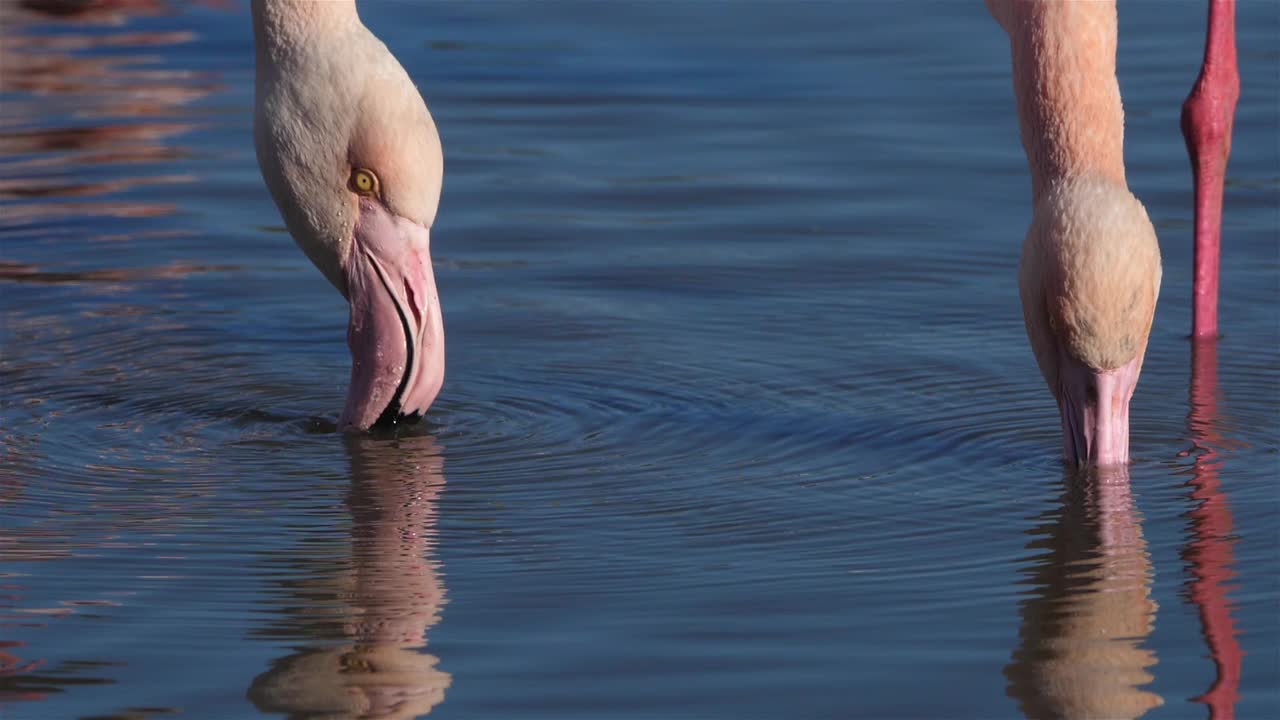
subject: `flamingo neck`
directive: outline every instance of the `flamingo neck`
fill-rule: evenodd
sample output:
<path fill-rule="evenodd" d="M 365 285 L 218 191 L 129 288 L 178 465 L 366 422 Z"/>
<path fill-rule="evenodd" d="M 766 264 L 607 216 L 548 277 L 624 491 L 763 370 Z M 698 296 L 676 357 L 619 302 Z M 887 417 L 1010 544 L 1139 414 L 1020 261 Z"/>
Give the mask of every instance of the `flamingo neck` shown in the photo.
<path fill-rule="evenodd" d="M 1036 203 L 1054 181 L 1067 177 L 1088 174 L 1104 176 L 1127 188 L 1123 158 L 1123 112 L 1116 74 L 1117 15 L 1114 2 L 1011 2 L 1000 22 L 1010 34 L 1014 83 L 1023 142 L 1031 172 L 1033 199 Z"/>
<path fill-rule="evenodd" d="M 355 0 L 252 0 L 251 6 L 258 58 L 276 61 L 295 55 L 316 35 L 359 25 L 359 20 Z"/>

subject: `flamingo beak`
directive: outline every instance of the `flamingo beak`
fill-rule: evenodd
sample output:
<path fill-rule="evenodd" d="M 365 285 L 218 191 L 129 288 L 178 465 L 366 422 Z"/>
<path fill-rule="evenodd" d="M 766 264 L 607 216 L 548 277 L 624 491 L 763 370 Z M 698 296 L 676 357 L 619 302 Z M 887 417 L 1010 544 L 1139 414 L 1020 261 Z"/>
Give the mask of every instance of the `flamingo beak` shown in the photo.
<path fill-rule="evenodd" d="M 352 358 L 351 382 L 339 425 L 343 429 L 365 430 L 375 425 L 394 424 L 402 419 L 415 420 L 427 411 L 443 383 L 443 331 L 429 249 L 429 230 L 424 226 L 394 214 L 376 199 L 361 197 L 350 253 L 343 266 L 350 309 L 348 343 Z"/>
<path fill-rule="evenodd" d="M 1065 460 L 1078 466 L 1110 466 L 1125 465 L 1129 459 L 1129 405 L 1138 380 L 1142 359 L 1141 354 L 1125 365 L 1112 370 L 1098 370 L 1064 354 L 1060 357 L 1058 403 L 1062 421 Z"/>

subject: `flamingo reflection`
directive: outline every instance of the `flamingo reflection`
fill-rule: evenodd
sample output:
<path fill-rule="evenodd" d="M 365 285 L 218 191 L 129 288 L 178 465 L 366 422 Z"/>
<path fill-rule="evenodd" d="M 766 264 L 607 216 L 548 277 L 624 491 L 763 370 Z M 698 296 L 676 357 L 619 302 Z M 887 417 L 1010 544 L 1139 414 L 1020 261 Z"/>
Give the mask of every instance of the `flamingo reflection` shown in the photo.
<path fill-rule="evenodd" d="M 179 138 L 196 127 L 189 104 L 220 89 L 216 75 L 171 66 L 163 56 L 168 48 L 196 41 L 195 31 L 129 31 L 130 19 L 182 8 L 159 0 L 93 0 L 78 2 L 47 0 L 0 3 L 0 93 L 9 96 L 0 110 L 0 202 L 5 203 L 0 230 L 7 243 L 22 240 L 44 240 L 63 233 L 81 239 L 82 229 L 72 221 L 84 218 L 149 219 L 171 217 L 177 208 L 170 202 L 128 194 L 140 188 L 196 181 L 190 174 L 155 172 L 189 154 Z M 187 233 L 169 221 L 130 231 L 129 236 L 170 237 Z M 0 279 L 31 280 L 32 272 L 0 274 Z M 89 31 L 86 25 L 106 25 L 111 29 Z"/>
<path fill-rule="evenodd" d="M 1218 413 L 1217 345 L 1214 338 L 1193 340 L 1188 423 L 1194 446 L 1195 456 L 1190 496 L 1197 505 L 1189 512 L 1191 537 L 1181 555 L 1190 565 L 1189 597 L 1199 610 L 1204 637 L 1216 668 L 1216 678 L 1209 690 L 1194 700 L 1208 705 L 1211 720 L 1226 720 L 1234 717 L 1234 708 L 1237 701 L 1243 653 L 1239 643 L 1228 597 L 1228 583 L 1233 577 L 1233 517 L 1219 474 L 1221 460 L 1217 453 L 1225 444 L 1219 430 Z"/>
<path fill-rule="evenodd" d="M 1028 572 L 1035 594 L 1023 602 L 1019 645 L 1005 671 L 1009 682 L 1008 693 L 1018 701 L 1026 717 L 1136 718 L 1164 702 L 1161 697 L 1142 688 L 1154 679 L 1149 669 L 1157 663 L 1156 654 L 1143 644 L 1153 630 L 1157 605 L 1151 598 L 1151 563 L 1130 489 L 1128 467 L 1118 466 L 1066 477 L 1062 506 L 1043 519 L 1051 521 L 1031 531 L 1038 536 L 1031 545 L 1046 552 Z"/>
<path fill-rule="evenodd" d="M 195 179 L 162 169 L 187 153 L 178 138 L 192 128 L 188 104 L 219 89 L 216 75 L 173 68 L 164 49 L 196 40 L 195 31 L 130 32 L 131 18 L 182 9 L 169 0 L 0 0 L 0 155 L 0 296 L 0 351 L 21 345 L 24 353 L 0 353 L 0 370 L 20 377 L 43 358 L 37 347 L 56 355 L 62 342 L 80 342 L 69 318 L 38 303 L 26 302 L 5 283 L 93 283 L 100 288 L 119 288 L 129 281 L 159 277 L 180 277 L 202 269 L 188 262 L 157 268 L 50 269 L 17 257 L 29 248 L 62 235 L 83 244 L 87 218 L 160 218 L 174 214 L 173 203 L 126 197 L 130 190 Z M 72 688 L 114 682 L 109 664 L 50 658 L 41 642 L 0 637 L 0 717 L 43 717 L 44 713 L 26 704 Z M 62 598 L 45 603 L 22 572 L 0 572 L 0 632 L 18 631 L 30 636 L 90 607 L 118 604 L 109 598 Z M 63 522 L 26 525 L 0 513 L 0 560 L 9 564 L 54 562 L 75 555 L 74 534 Z M 0 429 L 0 508 L 8 512 L 23 499 L 31 460 L 43 457 L 39 431 L 30 432 L 16 420 Z M 168 220 L 129 235 L 175 236 L 186 232 Z M 62 245 L 66 257 L 75 257 L 82 244 Z M 40 425 L 46 418 L 32 410 L 32 424 Z M 5 397 L 14 401 L 39 401 L 31 397 Z M 112 235 L 91 235 L 90 239 L 111 240 Z"/>
<path fill-rule="evenodd" d="M 444 485 L 440 449 L 429 435 L 391 441 L 352 435 L 346 438 L 352 478 L 347 504 L 352 521 L 350 566 L 329 579 L 330 589 L 318 591 L 325 600 L 337 600 L 342 643 L 336 646 L 312 646 L 274 662 L 271 668 L 254 679 L 247 695 L 261 711 L 286 713 L 295 718 L 397 719 L 424 716 L 443 700 L 452 677 L 437 668 L 438 659 L 421 651 L 427 630 L 439 620 L 445 590 L 432 555 L 435 543 L 435 502 Z M 312 632 L 313 639 L 324 639 L 332 631 L 304 616 L 295 621 Z M 306 590 L 313 607 L 317 598 L 316 587 Z"/>

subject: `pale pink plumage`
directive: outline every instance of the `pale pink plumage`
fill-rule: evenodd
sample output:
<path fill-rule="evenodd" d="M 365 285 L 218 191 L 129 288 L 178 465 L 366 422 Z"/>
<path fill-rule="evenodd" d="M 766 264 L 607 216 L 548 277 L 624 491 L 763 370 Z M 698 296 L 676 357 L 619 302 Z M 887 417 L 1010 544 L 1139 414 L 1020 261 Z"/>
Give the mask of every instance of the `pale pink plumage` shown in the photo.
<path fill-rule="evenodd" d="M 365 429 L 376 423 L 424 414 L 442 386 L 444 373 L 444 328 L 430 258 L 430 228 L 436 213 L 443 173 L 442 156 L 437 130 L 417 89 L 395 58 L 361 23 L 353 0 L 253 0 L 256 52 L 255 145 L 263 176 L 295 241 L 351 304 L 348 340 L 352 356 L 351 384 L 339 423 L 343 428 Z M 369 171 L 377 180 L 373 190 L 361 191 L 353 184 L 356 171 Z"/>
<path fill-rule="evenodd" d="M 1028 336 L 1043 374 L 1058 403 L 1062 422 L 1064 455 L 1068 461 L 1083 465 L 1118 465 L 1128 461 L 1129 404 L 1141 369 L 1159 289 L 1161 270 L 1158 242 L 1143 205 L 1128 191 L 1123 158 L 1123 114 L 1115 72 L 1116 14 L 1114 2 L 1049 3 L 988 0 L 988 7 L 1010 36 L 1015 91 L 1023 141 L 1031 173 L 1033 217 L 1023 248 L 1019 285 Z"/>

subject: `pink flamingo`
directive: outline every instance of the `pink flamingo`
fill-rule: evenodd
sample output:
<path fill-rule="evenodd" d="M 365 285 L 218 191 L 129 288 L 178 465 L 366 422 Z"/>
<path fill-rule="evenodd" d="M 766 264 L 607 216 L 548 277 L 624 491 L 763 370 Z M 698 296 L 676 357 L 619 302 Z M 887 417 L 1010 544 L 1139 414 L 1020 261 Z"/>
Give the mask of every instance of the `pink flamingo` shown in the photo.
<path fill-rule="evenodd" d="M 1117 24 L 1115 2 L 1058 3 L 987 0 L 989 10 L 1010 36 L 1014 85 L 1023 143 L 1030 165 L 1034 211 L 1021 256 L 1019 284 L 1027 333 L 1039 366 L 1060 408 L 1065 459 L 1079 465 L 1116 465 L 1128 462 L 1128 407 L 1138 379 L 1156 306 L 1162 270 L 1158 242 L 1143 205 L 1128 191 L 1123 158 L 1123 114 L 1115 69 Z"/>
<path fill-rule="evenodd" d="M 262 175 L 296 243 L 350 303 L 348 342 L 352 357 L 351 381 L 339 426 L 355 430 L 424 414 L 440 390 L 444 375 L 444 331 L 429 249 L 429 232 L 437 211 L 443 172 L 442 150 L 435 125 L 419 92 L 392 53 L 360 23 L 354 0 L 252 0 L 256 53 L 255 146 Z"/>
<path fill-rule="evenodd" d="M 1117 34 L 1115 2 L 1066 3 L 987 0 L 989 9 L 1011 38 L 1014 84 L 1023 142 L 1031 172 L 1034 212 L 1023 250 L 1019 283 L 1027 332 L 1038 363 L 1060 409 L 1066 459 L 1077 464 L 1114 465 L 1128 461 L 1128 412 L 1148 340 L 1161 278 L 1160 254 L 1154 231 L 1142 205 L 1128 190 L 1123 159 L 1123 114 L 1115 71 Z M 1217 336 L 1217 304 L 1222 192 L 1239 79 L 1234 50 L 1234 0 L 1210 0 L 1208 37 L 1202 73 L 1183 109 L 1183 130 L 1192 159 L 1196 183 L 1196 233 L 1193 335 Z"/>

